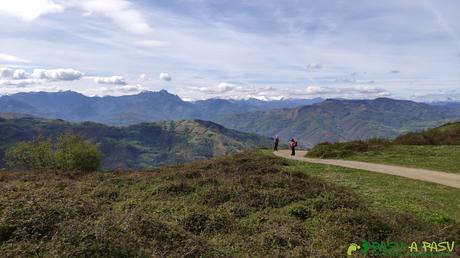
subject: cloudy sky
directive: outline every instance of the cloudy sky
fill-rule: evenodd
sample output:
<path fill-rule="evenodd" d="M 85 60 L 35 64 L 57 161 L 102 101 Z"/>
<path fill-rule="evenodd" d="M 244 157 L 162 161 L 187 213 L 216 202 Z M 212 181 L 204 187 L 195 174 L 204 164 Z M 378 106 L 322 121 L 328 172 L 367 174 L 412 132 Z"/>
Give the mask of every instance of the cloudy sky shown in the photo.
<path fill-rule="evenodd" d="M 72 90 L 88 95 L 113 95 L 134 94 L 141 91 L 165 89 L 186 99 L 199 99 L 219 97 L 230 98 L 243 98 L 254 97 L 262 99 L 330 97 L 361 98 L 389 97 L 422 100 L 460 99 L 460 20 L 458 16 L 460 1 L 454 0 L 311 1 L 245 0 L 214 1 L 208 0 L 151 0 L 147 1 L 107 0 L 0 0 L 0 94 L 9 94 L 22 91 L 47 91 Z"/>

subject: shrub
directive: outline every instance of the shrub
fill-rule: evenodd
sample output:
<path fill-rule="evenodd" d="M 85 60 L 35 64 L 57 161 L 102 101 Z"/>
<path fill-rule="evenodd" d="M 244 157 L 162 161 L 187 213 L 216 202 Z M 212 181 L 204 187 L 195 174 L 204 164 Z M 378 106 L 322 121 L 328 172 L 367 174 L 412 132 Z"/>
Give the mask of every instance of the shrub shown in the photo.
<path fill-rule="evenodd" d="M 447 124 L 441 127 L 437 128 L 429 129 L 419 132 L 411 132 L 397 137 L 392 143 L 398 144 L 409 145 L 460 145 L 460 127 L 458 122 L 453 124 Z M 442 129 L 446 127 L 448 129 Z"/>
<path fill-rule="evenodd" d="M 65 134 L 60 136 L 57 143 L 56 148 L 55 156 L 57 168 L 61 170 L 72 171 L 83 171 L 87 172 L 99 170 L 101 159 L 101 155 L 98 144 L 94 144 L 77 135 L 69 134 Z"/>
<path fill-rule="evenodd" d="M 101 161 L 101 155 L 98 144 L 94 144 L 77 135 L 71 134 L 65 134 L 60 136 L 54 145 L 51 140 L 41 136 L 34 140 L 21 142 L 6 151 L 5 156 L 5 161 L 8 166 L 15 169 L 36 170 L 49 170 L 82 171 L 89 172 L 99 170 Z"/>
<path fill-rule="evenodd" d="M 42 136 L 40 136 L 34 140 L 17 143 L 17 145 L 9 149 L 5 153 L 5 163 L 10 167 L 18 169 L 23 169 L 27 170 L 32 169 L 36 169 L 40 170 L 53 168 L 55 166 L 54 161 L 53 149 L 53 145 L 51 141 Z"/>
<path fill-rule="evenodd" d="M 289 209 L 289 214 L 301 220 L 305 220 L 311 217 L 312 215 L 312 213 L 311 208 L 305 205 L 295 205 Z"/>

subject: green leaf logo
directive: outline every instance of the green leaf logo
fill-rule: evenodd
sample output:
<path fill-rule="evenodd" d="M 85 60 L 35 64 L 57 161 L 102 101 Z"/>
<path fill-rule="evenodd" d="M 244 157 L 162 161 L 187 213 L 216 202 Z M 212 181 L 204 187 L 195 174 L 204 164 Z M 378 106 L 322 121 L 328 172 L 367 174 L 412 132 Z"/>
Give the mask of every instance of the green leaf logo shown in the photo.
<path fill-rule="evenodd" d="M 352 252 L 354 252 L 360 249 L 360 246 L 359 245 L 355 243 L 351 243 L 348 248 L 347 251 L 347 255 L 350 256 L 354 253 Z"/>

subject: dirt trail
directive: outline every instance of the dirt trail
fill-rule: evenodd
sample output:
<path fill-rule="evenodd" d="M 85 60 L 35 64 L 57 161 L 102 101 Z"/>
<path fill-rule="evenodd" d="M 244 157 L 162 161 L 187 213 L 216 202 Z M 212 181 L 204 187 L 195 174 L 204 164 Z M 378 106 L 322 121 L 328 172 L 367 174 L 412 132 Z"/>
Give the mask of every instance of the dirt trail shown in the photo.
<path fill-rule="evenodd" d="M 456 188 L 460 188 L 460 174 L 456 174 L 438 171 L 414 168 L 400 167 L 402 166 L 387 165 L 364 162 L 357 161 L 341 160 L 328 159 L 308 158 L 304 157 L 307 152 L 305 151 L 296 151 L 296 156 L 290 156 L 290 150 L 282 150 L 273 153 L 274 155 L 285 158 L 302 161 L 313 163 L 317 163 L 344 167 L 363 170 L 399 176 L 418 180 L 436 183 Z"/>

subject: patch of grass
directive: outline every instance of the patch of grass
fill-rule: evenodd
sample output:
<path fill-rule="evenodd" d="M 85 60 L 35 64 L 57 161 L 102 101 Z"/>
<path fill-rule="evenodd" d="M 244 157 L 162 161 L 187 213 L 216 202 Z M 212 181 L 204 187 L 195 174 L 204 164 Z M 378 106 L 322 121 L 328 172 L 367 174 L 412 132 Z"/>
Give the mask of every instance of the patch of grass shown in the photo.
<path fill-rule="evenodd" d="M 345 157 L 346 159 L 378 163 L 399 165 L 409 167 L 422 168 L 456 173 L 460 173 L 460 145 L 392 145 L 378 150 L 356 153 L 353 155 Z"/>
<path fill-rule="evenodd" d="M 405 178 L 366 171 L 346 168 L 328 165 L 316 164 L 294 161 L 289 161 L 289 165 L 283 167 L 284 171 L 302 171 L 307 174 L 313 176 L 318 177 L 325 181 L 333 183 L 350 189 L 358 195 L 359 199 L 352 199 L 346 202 L 347 205 L 353 202 L 360 201 L 376 213 L 391 211 L 406 214 L 417 217 L 425 222 L 441 224 L 455 221 L 460 223 L 460 189 Z M 329 200 L 324 203 L 327 205 L 333 205 L 333 200 Z"/>
<path fill-rule="evenodd" d="M 350 190 L 339 180 L 337 184 L 327 183 L 332 179 L 321 176 L 329 174 L 323 167 L 311 167 L 307 164 L 294 163 L 255 151 L 210 160 L 140 172 L 93 173 L 89 174 L 70 173 L 0 172 L 0 254 L 9 257 L 38 256 L 117 257 L 135 256 L 140 257 L 271 257 L 275 256 L 294 257 L 344 257 L 349 242 L 358 242 L 364 239 L 378 241 L 459 240 L 460 228 L 455 212 L 458 206 L 453 206 L 442 214 L 444 219 L 431 220 L 403 207 L 394 209 L 390 204 L 403 204 L 401 194 L 389 195 L 395 200 L 387 200 L 384 194 L 368 197 L 364 193 L 370 189 L 365 183 L 376 184 L 369 179 L 363 182 L 364 192 Z M 441 197 L 427 197 L 425 206 L 447 208 L 443 198 L 447 198 L 447 194 L 429 184 L 435 194 L 445 194 Z M 419 202 L 411 200 L 412 195 L 406 195 L 408 203 L 416 203 L 421 210 L 430 215 L 429 208 L 423 209 Z M 381 198 L 383 204 L 378 207 L 376 198 Z M 407 191 L 414 192 L 409 184 Z M 340 175 L 344 172 L 333 172 Z"/>
<path fill-rule="evenodd" d="M 343 158 L 351 156 L 360 153 L 372 151 L 376 151 L 386 147 L 390 145 L 390 141 L 382 139 L 370 139 L 364 141 L 360 140 L 347 142 L 331 143 L 326 142 L 315 145 L 314 148 L 307 153 L 307 157 L 324 158 Z"/>

